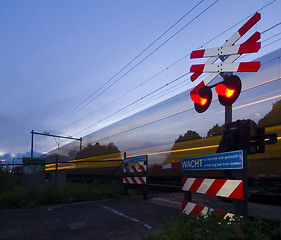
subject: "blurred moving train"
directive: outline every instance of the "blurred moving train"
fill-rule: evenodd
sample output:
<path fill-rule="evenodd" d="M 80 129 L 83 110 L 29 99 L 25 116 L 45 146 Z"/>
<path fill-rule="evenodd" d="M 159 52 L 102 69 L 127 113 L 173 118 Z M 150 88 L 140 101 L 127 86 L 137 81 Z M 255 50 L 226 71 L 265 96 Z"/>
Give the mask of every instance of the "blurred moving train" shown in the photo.
<path fill-rule="evenodd" d="M 75 141 L 51 152 L 44 156 L 48 164 L 45 169 L 51 171 L 56 169 L 55 159 L 59 155 L 57 169 L 66 171 L 69 176 L 78 176 L 85 179 L 92 176 L 114 176 L 121 179 L 123 172 L 123 152 L 126 152 L 127 156 L 148 155 L 148 163 L 150 167 L 148 177 L 158 177 L 159 181 L 177 179 L 184 174 L 180 168 L 163 169 L 156 167 L 172 163 L 180 163 L 182 158 L 216 153 L 217 148 L 221 139 L 221 133 L 215 134 L 207 134 L 216 126 L 222 126 L 224 122 L 224 110 L 215 97 L 210 107 L 206 112 L 199 114 L 195 111 L 188 90 L 144 110 L 83 137 L 83 146 L 98 144 L 103 145 L 113 144 L 121 151 L 100 156 L 76 159 L 79 146 Z M 281 65 L 280 61 L 281 55 L 281 48 L 258 59 L 261 63 L 261 69 L 256 73 L 243 73 L 238 75 L 242 81 L 242 91 L 240 96 L 233 106 L 233 121 L 240 119 L 252 119 L 260 126 L 264 126 L 266 133 L 277 133 L 277 143 L 266 146 L 265 153 L 260 153 L 248 156 L 248 173 L 250 185 L 268 185 L 281 188 L 281 77 L 280 73 Z M 197 139 L 192 139 L 185 141 L 175 141 L 190 130 L 201 136 Z M 219 175 L 218 171 L 208 172 L 209 175 Z"/>

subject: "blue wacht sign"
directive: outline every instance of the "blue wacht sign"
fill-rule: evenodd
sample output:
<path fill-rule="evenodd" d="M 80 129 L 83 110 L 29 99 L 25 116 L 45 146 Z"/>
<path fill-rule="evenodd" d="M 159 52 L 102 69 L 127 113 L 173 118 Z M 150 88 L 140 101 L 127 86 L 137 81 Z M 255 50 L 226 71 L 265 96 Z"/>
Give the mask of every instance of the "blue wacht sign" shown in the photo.
<path fill-rule="evenodd" d="M 239 169 L 243 169 L 243 151 L 241 150 L 237 150 L 239 151 L 235 151 L 222 153 L 207 155 L 188 158 L 186 158 L 182 159 L 182 170 L 184 171 L 201 170 L 228 170 Z"/>
<path fill-rule="evenodd" d="M 124 158 L 124 164 L 130 163 L 137 162 L 147 161 L 147 155 L 141 155 L 139 156 Z"/>

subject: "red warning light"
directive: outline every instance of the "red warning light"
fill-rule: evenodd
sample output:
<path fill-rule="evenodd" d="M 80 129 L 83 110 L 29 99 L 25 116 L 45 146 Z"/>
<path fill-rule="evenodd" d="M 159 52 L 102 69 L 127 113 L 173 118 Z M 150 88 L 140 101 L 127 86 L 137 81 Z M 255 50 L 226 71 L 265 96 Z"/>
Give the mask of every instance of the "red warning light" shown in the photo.
<path fill-rule="evenodd" d="M 230 98 L 232 95 L 233 97 L 233 95 L 235 91 L 234 89 L 231 89 L 225 86 L 225 85 L 221 83 L 217 85 L 216 88 L 216 92 L 220 95 Z"/>
<path fill-rule="evenodd" d="M 206 104 L 207 103 L 207 99 L 202 97 L 197 93 L 192 93 L 191 96 L 192 101 L 201 105 L 202 106 Z"/>
<path fill-rule="evenodd" d="M 225 77 L 223 82 L 219 83 L 216 87 L 216 91 L 219 96 L 219 102 L 224 106 L 228 106 L 232 104 L 236 101 L 240 94 L 242 85 L 239 77 L 235 75 L 230 75 L 232 76 L 227 76 Z"/>
<path fill-rule="evenodd" d="M 197 92 L 191 92 L 191 98 L 194 103 L 195 110 L 200 113 L 201 113 L 207 110 L 211 103 L 212 99 L 212 92 L 210 88 L 205 86 L 204 86 Z"/>

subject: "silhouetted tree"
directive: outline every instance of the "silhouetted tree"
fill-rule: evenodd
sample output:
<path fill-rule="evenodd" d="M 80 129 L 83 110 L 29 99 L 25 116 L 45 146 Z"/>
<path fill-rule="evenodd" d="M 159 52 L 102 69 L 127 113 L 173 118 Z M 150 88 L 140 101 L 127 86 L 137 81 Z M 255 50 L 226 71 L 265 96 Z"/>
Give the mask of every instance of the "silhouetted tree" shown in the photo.
<path fill-rule="evenodd" d="M 176 139 L 175 143 L 177 143 L 190 140 L 198 139 L 202 138 L 201 137 L 197 132 L 191 130 L 187 131 L 184 135 L 184 136 L 181 135 L 177 138 L 179 139 Z"/>
<path fill-rule="evenodd" d="M 98 143 L 94 144 L 96 145 L 88 144 L 88 146 L 77 152 L 77 154 L 76 159 L 80 159 L 85 158 L 99 156 L 103 155 L 116 153 L 120 153 L 120 150 L 113 144 L 115 143 L 110 143 L 107 145 L 101 145 Z"/>
<path fill-rule="evenodd" d="M 281 100 L 278 101 L 272 104 L 272 107 L 271 111 L 266 114 L 263 118 L 259 120 L 258 125 L 259 127 L 263 127 L 275 125 L 281 124 Z"/>
<path fill-rule="evenodd" d="M 220 126 L 217 124 L 210 129 L 209 130 L 207 134 L 207 137 L 222 135 L 223 134 L 224 126 L 225 125 Z"/>

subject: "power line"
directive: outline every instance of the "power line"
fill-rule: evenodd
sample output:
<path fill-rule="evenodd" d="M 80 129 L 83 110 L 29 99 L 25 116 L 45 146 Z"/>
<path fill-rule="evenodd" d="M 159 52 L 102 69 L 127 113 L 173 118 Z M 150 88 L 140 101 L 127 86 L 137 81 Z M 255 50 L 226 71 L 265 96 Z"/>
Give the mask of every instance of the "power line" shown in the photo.
<path fill-rule="evenodd" d="M 74 122 L 74 123 L 78 123 L 77 122 L 84 119 L 90 115 L 94 114 L 95 113 L 109 105 L 123 97 L 124 97 L 133 91 L 140 87 L 141 87 L 148 82 L 152 80 L 156 77 L 163 73 L 164 72 L 171 66 L 173 65 L 170 65 L 170 66 L 162 70 L 148 79 L 143 82 L 139 85 L 133 88 L 122 94 L 116 98 L 112 100 L 106 104 L 95 110 L 89 114 L 81 118 Z"/>
<path fill-rule="evenodd" d="M 253 13 L 249 15 L 238 22 L 227 29 L 210 40 L 200 47 L 202 47 L 206 45 L 214 40 L 220 36 L 228 31 L 241 23 L 252 16 L 252 15 L 256 13 Z M 259 9 L 254 12 L 259 12 L 261 11 L 272 4 L 278 0 L 274 0 L 272 1 Z"/>
<path fill-rule="evenodd" d="M 273 29 L 281 24 L 281 22 L 279 22 L 279 23 L 263 31 L 261 34 L 265 34 L 264 33 Z"/>
<path fill-rule="evenodd" d="M 279 33 L 272 36 L 262 41 L 263 43 L 281 34 L 281 32 L 279 32 Z"/>
<path fill-rule="evenodd" d="M 168 83 L 149 93 L 145 96 L 124 107 L 111 114 L 103 119 L 98 121 L 95 123 L 75 133 L 74 135 L 76 135 L 88 129 L 101 122 L 114 115 L 123 111 L 129 107 L 132 106 L 137 103 L 145 99 L 150 96 L 154 93 L 157 92 L 173 83 L 181 79 L 187 75 L 191 73 L 189 72 L 188 72 L 184 74 Z M 180 84 L 178 84 L 176 85 L 171 87 L 171 88 L 176 87 Z M 162 92 L 162 94 L 166 94 L 168 92 Z M 151 97 L 155 97 L 160 94 L 159 92 L 157 95 Z M 182 84 L 182 83 L 183 82 L 179 83 Z"/>
<path fill-rule="evenodd" d="M 220 36 L 224 33 L 228 31 L 251 16 L 252 16 L 252 14 L 250 15 L 232 26 L 215 37 L 208 41 L 204 44 L 201 47 L 209 43 L 215 39 Z M 175 65 L 184 59 L 191 54 L 188 54 L 186 55 L 171 65 L 168 67 L 170 67 Z M 263 7 L 256 11 L 260 11 L 267 7 L 276 1 L 277 0 L 274 0 L 267 4 Z M 279 23 L 275 25 L 264 31 L 263 32 L 263 33 L 273 29 L 274 28 L 281 24 L 281 23 Z M 116 112 L 113 114 L 115 114 L 127 108 L 133 104 L 129 104 L 128 106 L 124 107 Z M 139 87 L 146 82 L 147 82 L 153 78 L 153 77 L 147 80 L 137 87 L 133 88 L 135 89 Z M 156 76 L 160 74 L 166 70 L 168 69 L 166 68 L 154 76 Z M 140 101 L 138 100 L 137 100 L 136 103 Z M 119 98 L 122 97 L 121 95 Z M 110 116 L 113 115 L 112 113 Z M 105 117 L 108 118 L 109 116 Z M 98 121 L 101 122 L 102 120 Z M 270 45 L 269 43 L 268 45 Z"/>
<path fill-rule="evenodd" d="M 164 69 L 154 75 L 148 79 L 143 82 L 139 85 L 129 90 L 118 97 L 112 100 L 106 104 L 97 109 L 89 114 L 77 120 L 73 123 L 71 124 L 74 124 L 82 120 L 99 111 L 105 107 L 109 105 L 123 97 L 124 97 L 133 91 L 142 86 L 161 74 L 166 71 L 170 68 L 177 64 L 177 63 L 181 61 L 185 58 L 191 54 L 189 54 L 187 55 L 173 63 Z M 145 98 L 143 97 L 140 99 L 142 100 Z"/>
<path fill-rule="evenodd" d="M 153 91 L 149 93 L 145 96 L 136 100 L 128 105 L 122 108 L 99 121 L 89 126 L 82 130 L 77 133 L 75 134 L 77 134 L 86 130 L 92 127 L 100 122 L 101 122 L 107 119 L 124 110 L 140 101 L 147 97 L 148 97 L 162 89 L 175 82 L 186 76 L 186 75 L 190 73 L 188 72 L 175 79 L 167 84 L 164 85 Z"/>
<path fill-rule="evenodd" d="M 160 118 L 149 122 L 135 127 L 118 133 L 114 134 L 110 136 L 105 137 L 105 138 L 99 140 L 104 140 L 121 134 L 134 130 L 135 130 L 139 128 L 144 127 L 149 125 L 163 120 L 189 111 L 195 108 L 193 107 L 189 107 L 191 108 L 188 108 L 166 116 Z M 248 88 L 249 89 L 245 89 L 241 92 L 244 92 L 263 85 L 276 81 L 281 79 L 280 76 L 279 78 L 273 79 L 270 80 L 262 84 L 259 84 L 255 86 Z M 218 99 L 214 100 L 212 102 L 218 101 Z M 279 98 L 279 95 L 278 96 Z"/>
<path fill-rule="evenodd" d="M 144 61 L 160 48 L 176 35 L 180 32 L 196 19 L 215 4 L 218 0 L 217 0 L 209 6 L 203 11 L 194 18 L 169 38 L 162 44 L 153 51 L 138 63 L 123 75 L 115 81 L 109 86 L 92 99 L 85 105 L 83 106 L 75 112 L 74 112 L 64 120 L 57 125 L 56 127 L 60 125 L 81 110 L 90 103 L 102 94 L 112 86 L 124 77 L 130 72 Z M 201 46 L 202 47 L 206 45 L 223 34 L 239 24 L 249 18 L 249 17 L 253 15 L 251 14 L 232 26 L 216 36 Z M 196 7 L 202 2 L 201 0 L 201 2 L 197 4 L 194 8 L 187 13 L 171 27 L 149 46 L 151 46 L 167 32 L 181 20 Z M 278 0 L 274 0 L 256 11 L 260 11 L 267 7 L 273 3 Z M 263 32 L 263 33 L 272 29 L 276 27 L 281 24 L 281 23 L 279 23 L 267 30 Z M 189 54 L 183 57 L 176 62 L 177 63 L 181 61 L 186 58 Z M 160 72 L 162 72 L 167 69 L 165 69 Z M 138 87 L 142 85 L 142 84 L 138 86 Z M 124 94 L 128 94 L 128 92 Z M 146 50 L 148 49 L 147 47 Z M 139 56 L 142 54 L 138 55 Z"/>
<path fill-rule="evenodd" d="M 185 109 L 172 114 L 170 114 L 166 116 L 160 118 L 149 122 L 138 126 L 121 132 L 114 134 L 98 140 L 98 141 L 103 140 L 128 132 L 139 128 L 142 127 L 155 123 L 168 118 L 178 115 L 182 113 L 187 112 L 193 109 L 194 109 L 194 107 L 190 107 L 190 108 Z M 280 77 L 278 78 L 272 79 L 267 81 L 263 83 L 261 83 L 243 90 L 242 91 L 242 92 L 246 92 L 247 91 L 264 85 L 269 84 L 276 81 L 280 80 L 281 79 Z M 266 62 L 261 65 L 264 65 L 272 60 L 270 60 Z M 213 102 L 217 101 L 217 99 L 212 101 Z M 178 100 L 182 99 L 180 98 L 176 99 Z M 278 58 L 273 58 L 276 59 Z"/>
<path fill-rule="evenodd" d="M 87 104 L 82 107 L 77 111 L 67 118 L 66 120 L 68 119 L 86 106 L 102 94 L 116 83 L 126 76 L 129 73 L 137 67 L 157 51 L 169 41 L 183 30 L 189 25 L 193 22 L 200 16 L 209 9 L 216 3 L 220 0 L 216 0 L 215 2 L 210 5 L 199 14 L 195 17 L 189 22 L 174 34 L 163 43 L 154 50 L 139 62 L 124 74 L 116 80 L 110 85 L 101 92 L 87 103 Z"/>
<path fill-rule="evenodd" d="M 243 92 L 259 87 L 263 85 L 268 84 L 275 81 L 279 80 L 281 78 L 275 78 L 277 79 L 270 80 L 266 82 L 253 86 L 243 90 L 242 92 Z M 181 111 L 177 113 L 172 115 L 172 116 L 177 115 L 180 113 L 187 111 L 188 111 L 194 108 L 195 107 L 192 107 L 186 110 L 182 111 Z M 82 131 L 86 130 L 91 127 L 95 125 L 96 124 L 94 124 L 90 126 L 82 130 Z M 179 79 L 180 78 L 188 74 L 189 73 L 187 73 L 182 76 L 178 78 Z M 153 121 L 148 124 L 150 124 L 154 123 L 157 121 Z M 268 62 L 266 62 L 261 65 L 264 65 Z M 147 124 L 143 125 L 141 126 L 144 126 L 149 125 Z M 113 114 L 115 114 L 120 111 L 118 111 Z M 107 117 L 104 119 L 100 121 L 102 121 L 106 119 Z M 158 121 L 162 120 L 161 118 L 160 120 L 156 120 Z M 173 82 L 177 79 L 176 79 L 171 82 Z M 164 117 L 164 119 L 166 118 L 168 117 Z M 133 130 L 135 129 L 131 129 L 129 130 Z M 79 132 L 75 134 L 81 133 Z M 125 109 L 127 107 L 126 105 Z M 170 116 L 171 115 L 167 116 L 170 117 Z M 216 101 L 218 100 L 213 100 Z M 109 117 L 112 115 L 108 116 Z M 149 93 L 148 95 L 150 95 Z M 123 131 L 122 133 L 124 133 Z M 114 134 L 113 136 L 115 136 Z M 110 137 L 112 137 L 111 135 Z M 103 138 L 102 140 L 104 140 Z"/>
<path fill-rule="evenodd" d="M 281 38 L 277 39 L 274 41 L 268 44 L 263 46 L 263 48 L 264 48 L 276 42 L 281 40 Z"/>
<path fill-rule="evenodd" d="M 143 98 L 141 98 L 124 107 L 110 115 L 99 121 L 94 124 L 93 124 L 89 127 L 85 128 L 83 131 L 90 128 L 91 127 L 103 121 L 116 114 L 132 105 L 140 101 L 141 100 L 143 100 Z M 244 21 L 249 17 L 252 15 L 252 14 L 250 15 L 232 26 L 225 31 L 224 31 L 215 37 L 217 38 L 218 37 L 227 31 L 231 29 L 235 26 L 236 26 L 240 23 Z M 264 31 L 263 32 L 263 33 L 273 29 L 274 28 L 281 24 L 280 22 L 279 24 L 277 24 Z M 187 54 L 189 55 L 185 55 L 184 57 L 177 61 L 175 62 L 177 63 L 191 54 Z M 164 87 L 166 86 L 164 85 L 155 91 L 151 92 L 153 93 L 158 91 Z M 268 3 L 267 5 L 260 9 L 260 10 L 265 8 L 265 7 L 269 5 Z M 142 85 L 143 83 L 135 88 L 133 89 L 135 89 Z M 161 73 L 167 69 L 163 69 L 165 70 L 160 71 L 160 73 Z M 204 44 L 205 45 L 211 41 L 209 41 Z M 125 95 L 129 93 L 131 90 L 126 93 L 125 94 Z M 150 95 L 152 94 L 148 94 L 148 96 Z M 274 1 L 270 2 L 273 3 Z M 213 37 L 212 41 L 214 39 Z M 277 41 L 281 39 L 276 40 Z M 97 112 L 99 110 L 98 108 Z M 80 131 L 78 132 L 79 134 L 80 132 Z M 272 38 L 275 36 L 271 37 Z M 172 64 L 173 65 L 176 63 Z M 158 75 L 157 73 L 156 76 Z M 150 80 L 153 78 L 149 79 Z M 279 35 L 278 33 L 277 35 Z"/>
<path fill-rule="evenodd" d="M 83 101 L 62 118 L 62 120 L 56 124 L 54 128 L 55 128 L 75 114 L 90 103 L 91 101 L 83 106 L 82 105 L 88 101 L 91 98 L 100 90 L 107 84 L 111 81 L 125 69 L 138 58 L 151 47 L 158 41 L 174 27 L 181 21 L 197 7 L 205 0 L 202 0 L 198 3 L 190 10 L 185 14 L 177 21 L 162 34 L 147 47 L 142 51 L 134 58 L 120 70 L 112 77 L 108 80 L 100 87 L 90 95 Z M 124 77 L 124 75 L 119 79 L 119 80 Z M 129 71 L 129 72 L 135 68 L 136 66 L 134 68 Z M 100 93 L 97 97 L 101 95 Z M 139 62 L 138 66 L 140 64 Z M 128 73 L 127 71 L 126 75 Z M 102 94 L 104 92 L 103 90 Z M 112 85 L 109 86 L 111 87 Z M 108 89 L 109 87 L 108 88 L 105 89 Z"/>

